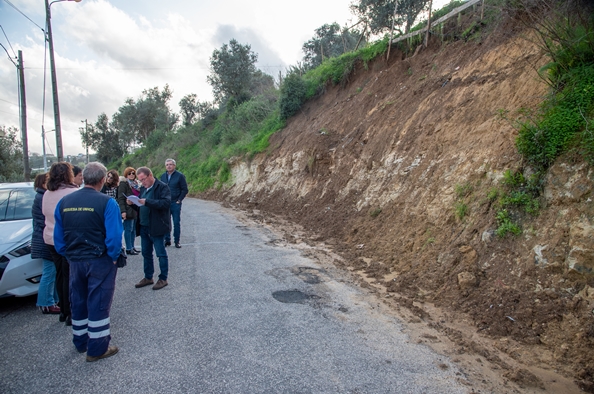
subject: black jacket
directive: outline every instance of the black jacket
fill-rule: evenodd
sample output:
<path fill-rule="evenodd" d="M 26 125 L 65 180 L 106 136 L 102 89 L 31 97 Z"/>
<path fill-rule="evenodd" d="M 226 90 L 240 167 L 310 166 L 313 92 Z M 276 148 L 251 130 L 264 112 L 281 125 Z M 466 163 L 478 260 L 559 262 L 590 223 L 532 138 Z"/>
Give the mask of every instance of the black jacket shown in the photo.
<path fill-rule="evenodd" d="M 155 178 L 155 182 L 152 187 L 153 189 L 153 193 L 152 198 L 146 199 L 144 207 L 148 208 L 149 208 L 149 231 L 151 236 L 161 236 L 170 233 L 171 222 L 170 221 L 170 214 L 171 194 L 168 186 L 164 183 Z M 141 190 L 140 199 L 145 194 L 146 188 L 142 187 Z M 143 207 L 140 207 L 141 211 Z"/>
<path fill-rule="evenodd" d="M 52 257 L 43 239 L 43 231 L 45 227 L 45 217 L 42 211 L 42 201 L 45 189 L 37 188 L 35 197 L 32 208 L 33 231 L 31 245 L 31 258 L 41 258 L 52 261 Z"/>
<path fill-rule="evenodd" d="M 182 201 L 186 196 L 188 192 L 188 188 L 186 179 L 184 175 L 179 171 L 175 170 L 171 175 L 169 181 L 167 177 L 167 172 L 162 174 L 160 180 L 169 186 L 171 193 L 171 202 L 174 203 L 178 201 Z"/>
<path fill-rule="evenodd" d="M 125 197 L 128 196 L 133 195 L 132 189 L 127 180 L 122 180 L 118 187 L 118 194 L 117 201 L 120 208 L 120 213 L 126 213 L 126 219 L 128 220 L 137 218 L 137 210 L 133 207 L 137 207 L 134 205 L 128 205 L 126 202 L 127 198 Z"/>

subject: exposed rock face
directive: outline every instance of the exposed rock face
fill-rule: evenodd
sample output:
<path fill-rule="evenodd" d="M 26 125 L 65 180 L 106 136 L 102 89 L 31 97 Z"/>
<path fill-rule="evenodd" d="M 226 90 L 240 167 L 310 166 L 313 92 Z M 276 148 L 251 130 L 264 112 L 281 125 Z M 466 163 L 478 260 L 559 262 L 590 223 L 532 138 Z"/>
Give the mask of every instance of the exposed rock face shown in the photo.
<path fill-rule="evenodd" d="M 234 184 L 214 197 L 293 220 L 321 239 L 332 240 L 337 252 L 352 260 L 368 259 L 382 262 L 383 272 L 391 272 L 395 278 L 385 282 L 387 289 L 415 299 L 420 295 L 442 307 L 465 313 L 487 336 L 505 336 L 554 350 L 564 343 L 564 351 L 547 360 L 570 376 L 580 367 L 586 371 L 579 378 L 589 382 L 594 375 L 594 354 L 584 354 L 581 349 L 594 346 L 594 322 L 589 307 L 592 291 L 583 289 L 594 284 L 594 203 L 592 199 L 594 172 L 587 163 L 570 163 L 562 157 L 548 172 L 540 216 L 525 219 L 523 235 L 501 239 L 496 235 L 495 202 L 488 198 L 489 192 L 500 187 L 503 172 L 520 168 L 521 160 L 515 148 L 516 131 L 502 113 L 512 119 L 519 108 L 537 108 L 548 88 L 538 77 L 535 68 L 547 62 L 532 42 L 508 25 L 504 32 L 494 35 L 481 44 L 456 42 L 443 47 L 437 42 L 408 60 L 394 51 L 389 64 L 380 58 L 366 69 L 360 65 L 344 87 L 330 87 L 322 96 L 305 104 L 300 114 L 289 120 L 287 127 L 271 137 L 269 151 L 248 162 L 236 161 L 232 167 Z"/>

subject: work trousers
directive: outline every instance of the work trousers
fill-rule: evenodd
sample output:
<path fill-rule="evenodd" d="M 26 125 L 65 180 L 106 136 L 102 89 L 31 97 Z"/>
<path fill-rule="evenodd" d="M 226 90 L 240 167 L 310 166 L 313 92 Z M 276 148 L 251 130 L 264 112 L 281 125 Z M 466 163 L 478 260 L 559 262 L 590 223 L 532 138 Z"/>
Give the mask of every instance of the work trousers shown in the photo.
<path fill-rule="evenodd" d="M 95 357 L 104 354 L 107 350 L 111 338 L 110 331 L 110 310 L 115 289 L 117 267 L 109 256 L 106 255 L 96 259 L 83 261 L 70 261 L 70 282 L 72 313 L 73 342 L 78 351 L 82 352 L 87 350 L 87 355 Z"/>

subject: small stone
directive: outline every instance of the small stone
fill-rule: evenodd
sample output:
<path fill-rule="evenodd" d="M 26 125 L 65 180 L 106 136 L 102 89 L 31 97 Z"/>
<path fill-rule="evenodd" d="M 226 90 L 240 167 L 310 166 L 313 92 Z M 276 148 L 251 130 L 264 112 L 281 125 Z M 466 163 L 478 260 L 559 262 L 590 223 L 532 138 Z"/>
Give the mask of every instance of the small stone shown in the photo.
<path fill-rule="evenodd" d="M 475 275 L 469 272 L 465 272 L 458 273 L 458 283 L 460 287 L 461 291 L 462 290 L 476 286 L 477 281 Z"/>

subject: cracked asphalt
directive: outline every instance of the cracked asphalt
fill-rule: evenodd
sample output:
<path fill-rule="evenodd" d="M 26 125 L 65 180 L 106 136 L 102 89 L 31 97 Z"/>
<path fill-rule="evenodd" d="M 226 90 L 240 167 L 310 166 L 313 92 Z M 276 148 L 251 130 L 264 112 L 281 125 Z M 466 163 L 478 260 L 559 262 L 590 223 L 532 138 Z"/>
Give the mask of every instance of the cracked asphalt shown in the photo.
<path fill-rule="evenodd" d="M 424 346 L 410 342 L 398 320 L 384 313 L 365 291 L 348 283 L 338 271 L 321 266 L 298 251 L 275 243 L 275 236 L 263 227 L 246 226 L 216 203 L 187 198 L 183 204 L 181 249 L 169 248 L 169 286 L 155 292 L 148 286 L 137 290 L 133 285 L 143 277 L 142 256 L 129 256 L 127 266 L 119 270 L 111 313 L 112 343 L 121 349 L 114 357 L 90 363 L 72 345 L 71 329 L 58 322 L 56 315 L 42 315 L 35 307 L 36 297 L 0 299 L 0 393 L 164 393 L 466 393 L 470 390 L 454 363 Z"/>

